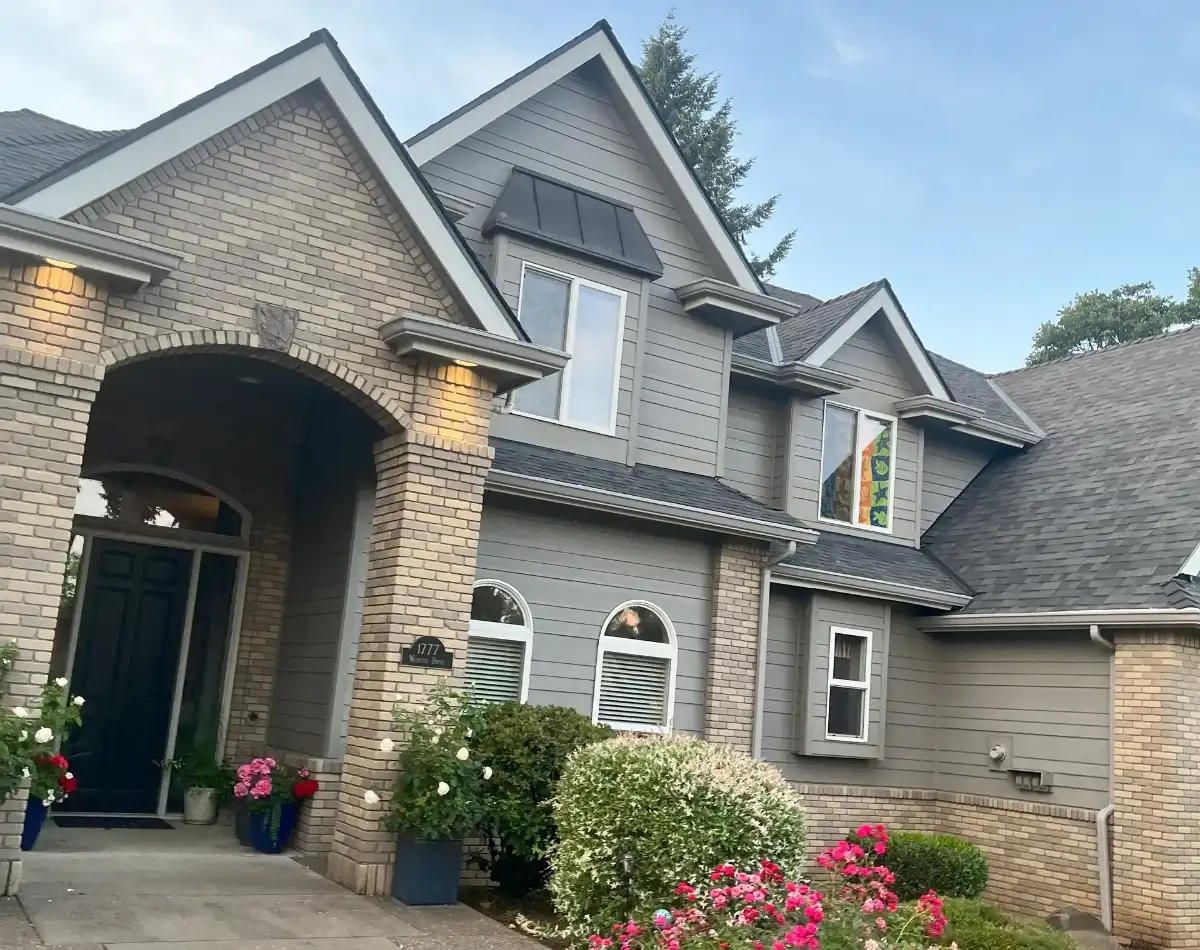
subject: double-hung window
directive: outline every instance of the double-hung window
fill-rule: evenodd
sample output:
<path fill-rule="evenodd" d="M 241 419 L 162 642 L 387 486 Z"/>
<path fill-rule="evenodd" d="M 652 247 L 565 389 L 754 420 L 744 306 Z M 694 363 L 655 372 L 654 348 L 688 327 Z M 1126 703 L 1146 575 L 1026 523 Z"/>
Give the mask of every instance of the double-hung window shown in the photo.
<path fill-rule="evenodd" d="M 826 402 L 824 416 L 819 514 L 822 520 L 842 523 L 888 533 L 892 530 L 892 513 L 896 424 L 893 418 Z"/>
<path fill-rule="evenodd" d="M 523 267 L 518 313 L 520 321 L 534 343 L 567 352 L 572 357 L 563 371 L 524 386 L 514 393 L 513 409 L 519 413 L 611 435 L 615 430 L 626 295 L 621 291 L 569 275 L 551 271 L 525 263 Z"/>
<path fill-rule="evenodd" d="M 866 742 L 868 737 L 871 665 L 871 632 L 835 627 L 831 628 L 830 652 L 826 715 L 826 738 L 831 740 Z"/>

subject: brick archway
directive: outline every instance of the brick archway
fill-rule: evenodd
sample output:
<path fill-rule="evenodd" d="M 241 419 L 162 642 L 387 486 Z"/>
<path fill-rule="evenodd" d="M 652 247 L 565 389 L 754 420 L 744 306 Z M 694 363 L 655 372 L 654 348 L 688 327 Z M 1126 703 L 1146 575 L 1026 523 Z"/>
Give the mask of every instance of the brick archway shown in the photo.
<path fill-rule="evenodd" d="M 300 372 L 335 391 L 363 410 L 389 435 L 412 429 L 412 419 L 395 398 L 337 360 L 308 348 L 294 344 L 286 350 L 276 350 L 263 346 L 257 334 L 247 332 L 194 330 L 141 338 L 118 345 L 102 353 L 100 361 L 105 372 L 160 355 L 210 354 L 235 354 L 263 360 Z"/>

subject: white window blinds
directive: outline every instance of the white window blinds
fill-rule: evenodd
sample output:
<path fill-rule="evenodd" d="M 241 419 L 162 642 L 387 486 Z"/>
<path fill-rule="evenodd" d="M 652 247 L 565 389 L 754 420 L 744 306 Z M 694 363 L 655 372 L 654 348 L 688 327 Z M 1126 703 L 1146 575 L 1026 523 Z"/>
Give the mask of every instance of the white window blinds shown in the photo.
<path fill-rule="evenodd" d="M 522 640 L 504 640 L 473 636 L 469 638 L 464 680 L 474 697 L 482 702 L 495 703 L 521 700 L 525 661 L 524 652 L 528 646 Z"/>
<path fill-rule="evenodd" d="M 667 705 L 671 661 L 668 657 L 646 656 L 606 651 L 602 656 L 597 719 L 618 728 L 661 728 L 667 725 Z"/>

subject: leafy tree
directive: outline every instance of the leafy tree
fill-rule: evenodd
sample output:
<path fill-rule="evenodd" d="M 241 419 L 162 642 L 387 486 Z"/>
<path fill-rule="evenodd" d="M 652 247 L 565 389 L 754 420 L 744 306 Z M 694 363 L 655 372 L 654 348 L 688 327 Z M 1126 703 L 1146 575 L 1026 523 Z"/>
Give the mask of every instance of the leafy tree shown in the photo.
<path fill-rule="evenodd" d="M 719 100 L 719 75 L 712 73 L 699 73 L 695 66 L 696 57 L 682 46 L 688 29 L 678 23 L 672 10 L 659 26 L 655 34 L 643 42 L 643 58 L 637 70 L 652 100 L 677 140 L 685 158 L 695 171 L 734 238 L 745 248 L 750 233 L 764 225 L 774 212 L 778 195 L 760 203 L 735 203 L 734 195 L 753 167 L 754 159 L 739 160 L 732 154 L 738 126 L 732 116 L 732 99 Z M 760 278 L 770 277 L 791 250 L 795 235 L 794 230 L 785 235 L 765 257 L 749 254 L 751 265 Z"/>
<path fill-rule="evenodd" d="M 1186 299 L 1178 302 L 1169 296 L 1157 294 L 1152 282 L 1123 285 L 1107 293 L 1096 290 L 1076 295 L 1073 301 L 1060 310 L 1055 321 L 1043 323 L 1035 333 L 1032 350 L 1027 359 L 1027 365 L 1036 365 L 1072 355 L 1158 335 L 1168 330 L 1200 321 L 1200 268 L 1192 268 L 1188 275 L 1188 293 Z"/>

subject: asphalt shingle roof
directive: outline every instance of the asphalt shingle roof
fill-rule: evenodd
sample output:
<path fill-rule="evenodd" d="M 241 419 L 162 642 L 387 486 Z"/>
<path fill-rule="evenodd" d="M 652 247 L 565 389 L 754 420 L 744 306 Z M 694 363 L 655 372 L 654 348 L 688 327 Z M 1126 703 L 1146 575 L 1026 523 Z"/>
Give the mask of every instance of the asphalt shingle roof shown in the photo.
<path fill-rule="evenodd" d="M 686 505 L 719 513 L 802 529 L 804 525 L 795 518 L 762 504 L 721 482 L 716 478 L 645 465 L 628 466 L 622 463 L 602 460 L 563 451 L 494 438 L 489 440 L 495 451 L 492 470 L 531 476 L 579 486 L 632 495 L 654 501 Z"/>
<path fill-rule="evenodd" d="M 993 387 L 1000 385 L 999 381 L 989 379 L 985 374 L 930 351 L 931 359 L 956 402 L 983 410 L 985 419 L 1014 427 L 1022 431 L 1034 434 L 1024 420 L 1012 408 Z"/>
<path fill-rule="evenodd" d="M 781 322 L 776 328 L 784 361 L 804 360 L 821 342 L 828 335 L 884 286 L 884 281 L 878 280 L 845 294 L 819 304 L 794 317 Z"/>
<path fill-rule="evenodd" d="M 0 112 L 0 197 L 10 194 L 92 150 L 120 133 L 119 131 L 92 131 L 41 114 L 28 109 Z"/>
<path fill-rule="evenodd" d="M 944 566 L 925 550 L 873 538 L 822 531 L 816 543 L 798 545 L 796 554 L 786 560 L 784 564 L 877 581 L 899 584 L 950 594 L 971 594 Z"/>
<path fill-rule="evenodd" d="M 1173 606 L 1180 596 L 1193 596 L 1195 586 L 1172 584 L 1172 578 L 1200 539 L 1196 510 L 1200 489 L 1200 331 L 1199 327 L 999 376 L 1006 390 L 1048 434 L 1038 445 L 991 462 L 924 535 L 924 544 L 977 593 L 965 613 Z"/>

